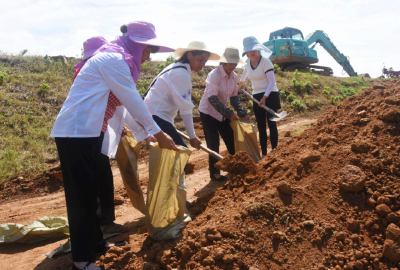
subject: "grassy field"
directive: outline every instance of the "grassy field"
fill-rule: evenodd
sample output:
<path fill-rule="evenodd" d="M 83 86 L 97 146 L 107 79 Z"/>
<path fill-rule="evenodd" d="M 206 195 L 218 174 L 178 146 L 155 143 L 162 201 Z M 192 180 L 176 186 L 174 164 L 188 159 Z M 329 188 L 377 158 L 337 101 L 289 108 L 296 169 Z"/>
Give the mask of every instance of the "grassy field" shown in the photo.
<path fill-rule="evenodd" d="M 45 170 L 47 166 L 58 158 L 54 140 L 49 137 L 53 123 L 68 93 L 74 73 L 73 64 L 65 65 L 61 62 L 47 60 L 40 56 L 22 56 L 0 55 L 0 183 L 20 176 L 25 177 L 31 177 Z M 294 115 L 320 110 L 329 106 L 338 104 L 347 97 L 355 94 L 370 86 L 373 80 L 364 78 L 347 78 L 325 77 L 310 73 L 290 72 L 282 72 L 277 67 L 276 72 L 277 85 L 280 91 L 283 109 Z M 164 62 L 147 62 L 142 65 L 142 74 L 137 86 L 139 92 L 144 93 L 153 78 L 165 67 L 172 62 L 173 57 Z M 196 106 L 194 117 L 200 117 L 197 108 L 205 88 L 205 79 L 213 67 L 208 67 L 196 74 L 192 74 L 193 88 L 192 100 Z M 241 96 L 244 105 L 251 115 L 252 102 Z M 245 86 L 247 90 L 251 92 L 250 82 L 246 82 Z M 238 68 L 237 73 L 241 74 L 242 70 Z"/>

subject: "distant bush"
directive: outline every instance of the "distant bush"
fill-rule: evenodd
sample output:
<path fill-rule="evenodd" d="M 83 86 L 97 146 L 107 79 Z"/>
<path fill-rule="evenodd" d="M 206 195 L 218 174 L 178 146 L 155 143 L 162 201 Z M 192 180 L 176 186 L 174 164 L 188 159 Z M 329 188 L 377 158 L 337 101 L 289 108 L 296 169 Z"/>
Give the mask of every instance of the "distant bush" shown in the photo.
<path fill-rule="evenodd" d="M 324 87 L 324 89 L 322 93 L 326 96 L 330 94 L 330 91 L 328 87 Z"/>
<path fill-rule="evenodd" d="M 305 109 L 305 107 L 300 100 L 296 99 L 291 102 L 291 106 L 294 110 L 301 111 Z"/>
<path fill-rule="evenodd" d="M 305 88 L 308 93 L 312 92 L 311 91 L 311 87 L 312 89 L 311 84 L 311 82 L 309 81 L 308 80 L 305 84 Z"/>
<path fill-rule="evenodd" d="M 281 67 L 277 64 L 274 64 L 274 69 L 276 72 L 280 72 L 281 71 Z"/>
<path fill-rule="evenodd" d="M 279 92 L 280 98 L 282 98 L 284 101 L 287 97 L 286 92 L 284 90 L 280 90 Z"/>
<path fill-rule="evenodd" d="M 287 101 L 290 102 L 294 101 L 296 98 L 296 96 L 292 94 L 289 94 L 287 97 Z"/>
<path fill-rule="evenodd" d="M 339 96 L 330 96 L 330 99 L 331 103 L 335 104 L 339 99 Z"/>
<path fill-rule="evenodd" d="M 44 83 L 39 86 L 39 90 L 38 93 L 39 97 L 44 98 L 45 98 L 49 95 L 50 91 L 50 86 L 47 84 Z"/>
<path fill-rule="evenodd" d="M 356 94 L 355 90 L 353 88 L 349 88 L 341 87 L 343 88 L 339 89 L 339 94 L 344 98 L 346 98 L 352 96 Z"/>
<path fill-rule="evenodd" d="M 298 92 L 296 93 L 301 94 L 302 88 L 303 88 L 303 84 L 300 80 L 299 82 L 296 78 L 293 78 L 292 83 L 293 81 L 293 85 L 295 92 Z"/>

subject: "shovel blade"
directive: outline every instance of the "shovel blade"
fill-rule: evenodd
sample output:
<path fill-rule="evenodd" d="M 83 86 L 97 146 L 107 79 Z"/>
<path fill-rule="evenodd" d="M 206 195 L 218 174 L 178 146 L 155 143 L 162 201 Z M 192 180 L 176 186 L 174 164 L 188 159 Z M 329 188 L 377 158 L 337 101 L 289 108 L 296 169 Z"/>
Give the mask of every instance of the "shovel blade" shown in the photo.
<path fill-rule="evenodd" d="M 277 121 L 281 120 L 289 114 L 285 111 L 280 112 L 278 115 L 278 113 L 270 118 L 268 119 L 271 121 Z"/>

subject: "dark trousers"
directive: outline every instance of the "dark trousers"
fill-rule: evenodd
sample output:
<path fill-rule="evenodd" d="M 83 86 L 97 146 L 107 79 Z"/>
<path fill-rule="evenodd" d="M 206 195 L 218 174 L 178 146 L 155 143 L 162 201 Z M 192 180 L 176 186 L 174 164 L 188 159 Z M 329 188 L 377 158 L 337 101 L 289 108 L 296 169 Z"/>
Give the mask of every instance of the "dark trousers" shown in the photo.
<path fill-rule="evenodd" d="M 267 138 L 268 140 L 266 128 L 267 122 L 270 133 L 270 137 L 271 145 L 272 149 L 276 148 L 278 144 L 278 136 L 277 123 L 274 121 L 270 121 L 269 118 L 273 116 L 254 102 L 253 105 L 253 109 L 256 120 L 259 133 L 259 139 L 261 147 L 262 155 L 267 155 Z M 275 111 L 281 108 L 279 94 L 278 92 L 271 92 L 266 101 L 266 106 Z M 263 98 L 264 93 L 260 93 L 252 96 L 259 101 Z"/>
<path fill-rule="evenodd" d="M 219 136 L 220 134 L 228 150 L 229 154 L 233 155 L 235 153 L 234 144 L 234 136 L 233 131 L 230 125 L 230 119 L 225 119 L 221 122 L 209 115 L 200 112 L 200 115 L 204 132 L 207 145 L 208 148 L 218 153 L 219 153 L 219 149 L 220 141 Z M 210 176 L 221 173 L 214 166 L 218 160 L 210 155 L 209 156 L 209 164 Z"/>
<path fill-rule="evenodd" d="M 55 138 L 61 164 L 64 182 L 64 187 L 69 225 L 73 261 L 78 262 L 85 261 L 94 262 L 96 247 L 103 242 L 103 236 L 98 218 L 96 214 L 99 185 L 99 180 L 95 177 L 98 170 L 98 158 L 100 154 L 103 137 L 103 133 L 100 137 L 84 138 Z"/>
<path fill-rule="evenodd" d="M 187 145 L 184 141 L 180 134 L 177 131 L 173 124 L 170 123 L 155 115 L 153 115 L 153 118 L 154 120 L 163 132 L 169 135 L 173 140 L 176 145 L 180 145 L 186 147 L 187 147 Z"/>
<path fill-rule="evenodd" d="M 95 178 L 98 179 L 98 184 L 99 188 L 97 206 L 97 215 L 99 219 L 101 225 L 110 224 L 115 220 L 114 192 L 113 177 L 112 171 L 109 160 L 109 157 L 105 155 L 100 153 L 98 160 L 98 167 Z"/>

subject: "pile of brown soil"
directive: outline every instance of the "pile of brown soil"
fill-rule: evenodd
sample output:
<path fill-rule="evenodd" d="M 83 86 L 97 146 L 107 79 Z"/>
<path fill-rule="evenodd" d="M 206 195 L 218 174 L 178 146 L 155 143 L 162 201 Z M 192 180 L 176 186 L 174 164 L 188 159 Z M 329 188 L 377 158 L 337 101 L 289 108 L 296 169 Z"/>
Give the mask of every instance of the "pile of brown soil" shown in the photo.
<path fill-rule="evenodd" d="M 32 197 L 39 196 L 45 194 L 56 192 L 63 189 L 63 180 L 61 169 L 58 163 L 48 170 L 44 172 L 40 175 L 36 177 L 32 178 L 27 178 L 19 177 L 8 182 L 0 183 L 0 198 L 3 200 L 17 199 L 25 197 Z"/>
<path fill-rule="evenodd" d="M 346 100 L 340 106 L 329 109 L 316 124 L 297 137 L 282 137 L 279 147 L 256 165 L 241 152 L 226 158 L 219 164 L 236 175 L 215 193 L 200 199 L 190 209 L 195 219 L 184 230 L 181 238 L 171 242 L 154 242 L 144 233 L 131 236 L 130 245 L 124 249 L 114 248 L 97 262 L 111 269 L 212 269 L 399 269 L 400 263 L 400 80 L 393 80 L 382 85 L 378 85 Z"/>

